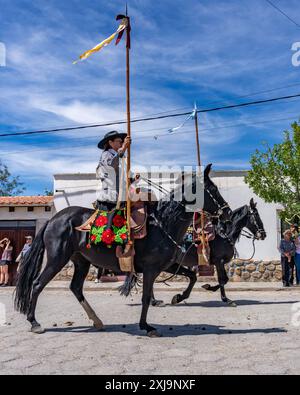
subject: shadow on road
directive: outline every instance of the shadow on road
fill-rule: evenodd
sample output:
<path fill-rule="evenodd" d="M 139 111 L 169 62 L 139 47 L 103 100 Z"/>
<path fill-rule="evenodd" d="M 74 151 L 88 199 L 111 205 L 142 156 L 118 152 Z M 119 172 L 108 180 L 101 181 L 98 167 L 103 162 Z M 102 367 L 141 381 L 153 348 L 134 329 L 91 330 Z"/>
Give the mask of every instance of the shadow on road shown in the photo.
<path fill-rule="evenodd" d="M 204 325 L 154 325 L 160 334 L 167 338 L 171 338 L 183 336 L 192 336 L 215 335 L 236 335 L 255 334 L 259 333 L 263 334 L 282 333 L 288 332 L 282 328 L 267 328 L 245 329 L 223 329 L 226 327 L 220 326 L 208 325 L 202 324 Z M 126 333 L 135 336 L 145 336 L 145 332 L 139 329 L 138 325 L 134 324 L 123 325 L 116 324 L 112 325 L 106 325 L 104 331 L 98 331 L 91 327 L 86 327 L 82 326 L 78 327 L 56 328 L 45 329 L 46 333 L 75 333 L 95 333 L 102 334 L 99 332 L 114 333 Z"/>
<path fill-rule="evenodd" d="M 225 303 L 221 301 L 214 301 L 192 302 L 184 301 L 179 304 L 175 305 L 171 305 L 170 303 L 166 303 L 163 307 L 170 307 L 174 308 L 179 307 L 199 307 L 210 308 L 214 307 L 221 308 L 225 308 L 230 307 Z M 283 301 L 265 302 L 254 300 L 235 300 L 234 298 L 234 301 L 237 305 L 237 307 L 241 306 L 262 305 L 277 305 L 292 304 L 299 303 L 300 301 L 300 297 L 299 300 L 295 301 Z M 134 307 L 141 306 L 141 302 L 140 304 L 127 304 L 127 306 L 132 307 Z M 156 308 L 160 308 L 159 306 Z"/>
<path fill-rule="evenodd" d="M 234 300 L 238 307 L 241 306 L 261 305 L 265 306 L 266 305 L 277 305 L 292 304 L 299 303 L 300 300 L 294 301 L 283 301 L 265 302 L 254 300 Z M 182 302 L 181 304 L 177 305 L 176 306 L 203 307 L 207 308 L 216 307 L 227 307 L 229 306 L 225 303 L 221 301 L 204 301 L 206 302 L 193 303 L 185 302 L 187 303 Z"/>

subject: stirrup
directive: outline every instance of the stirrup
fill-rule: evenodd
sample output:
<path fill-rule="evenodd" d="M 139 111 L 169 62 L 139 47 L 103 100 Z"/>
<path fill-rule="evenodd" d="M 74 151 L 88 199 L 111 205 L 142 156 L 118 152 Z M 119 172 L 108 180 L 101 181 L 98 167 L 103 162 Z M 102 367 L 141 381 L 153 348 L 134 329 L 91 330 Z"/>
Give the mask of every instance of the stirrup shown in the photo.
<path fill-rule="evenodd" d="M 92 224 L 93 224 L 98 214 L 98 210 L 96 210 L 93 214 L 85 223 L 78 227 L 75 227 L 75 230 L 82 232 L 90 232 Z"/>

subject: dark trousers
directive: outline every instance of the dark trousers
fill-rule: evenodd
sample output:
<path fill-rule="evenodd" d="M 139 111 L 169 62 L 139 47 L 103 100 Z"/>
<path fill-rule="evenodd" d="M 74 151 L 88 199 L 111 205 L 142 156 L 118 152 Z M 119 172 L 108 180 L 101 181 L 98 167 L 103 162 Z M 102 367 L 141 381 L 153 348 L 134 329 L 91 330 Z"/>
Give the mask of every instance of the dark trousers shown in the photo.
<path fill-rule="evenodd" d="M 111 202 L 105 202 L 97 201 L 97 208 L 104 211 L 111 211 L 116 208 L 117 203 Z"/>
<path fill-rule="evenodd" d="M 288 258 L 286 257 L 281 257 L 282 273 L 282 277 L 283 285 L 293 285 L 294 279 L 294 272 L 295 264 L 294 257 L 291 258 L 291 262 L 288 262 Z"/>
<path fill-rule="evenodd" d="M 299 286 L 300 283 L 300 254 L 295 253 L 297 254 L 295 256 L 296 272 L 296 281 Z"/>

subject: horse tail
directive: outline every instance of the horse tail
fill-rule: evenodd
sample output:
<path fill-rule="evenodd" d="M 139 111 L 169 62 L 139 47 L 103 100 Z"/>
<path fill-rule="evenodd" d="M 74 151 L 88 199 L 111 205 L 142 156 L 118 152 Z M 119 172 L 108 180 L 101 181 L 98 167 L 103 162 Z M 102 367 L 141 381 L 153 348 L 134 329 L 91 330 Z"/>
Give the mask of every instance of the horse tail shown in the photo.
<path fill-rule="evenodd" d="M 131 274 L 127 274 L 125 279 L 123 285 L 118 288 L 118 290 L 121 296 L 129 297 L 128 296 L 132 294 L 131 293 L 131 292 L 134 287 L 137 291 L 137 288 L 141 286 L 142 284 L 140 276 L 135 273 L 129 273 Z"/>
<path fill-rule="evenodd" d="M 33 285 L 38 276 L 41 271 L 42 266 L 45 247 L 43 237 L 48 224 L 48 221 L 39 232 L 32 244 L 30 250 L 26 253 L 24 257 L 21 261 L 16 286 L 14 303 L 15 309 L 21 313 L 26 314 L 29 312 L 32 296 Z"/>

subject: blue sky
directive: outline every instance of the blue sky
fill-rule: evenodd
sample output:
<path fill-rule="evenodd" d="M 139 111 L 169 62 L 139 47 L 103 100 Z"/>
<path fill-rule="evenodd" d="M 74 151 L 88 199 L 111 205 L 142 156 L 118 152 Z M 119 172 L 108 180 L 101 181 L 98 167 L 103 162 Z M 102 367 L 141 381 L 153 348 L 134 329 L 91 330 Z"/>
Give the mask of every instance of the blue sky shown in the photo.
<path fill-rule="evenodd" d="M 164 0 L 160 1 L 140 0 L 128 0 L 129 10 L 132 21 L 131 77 L 132 91 L 132 118 L 174 110 L 192 111 L 195 99 L 200 109 L 219 105 L 300 93 L 300 69 L 292 65 L 292 44 L 300 40 L 300 29 L 279 13 L 264 0 Z M 0 131 L 34 130 L 96 123 L 125 119 L 125 58 L 124 41 L 117 47 L 112 44 L 82 63 L 72 65 L 80 54 L 111 34 L 118 27 L 114 16 L 124 12 L 125 2 L 120 0 L 113 1 L 71 0 L 63 2 L 56 0 L 0 0 L 0 42 L 5 44 L 7 51 L 7 66 L 0 68 Z M 215 169 L 248 169 L 250 156 L 265 140 L 272 144 L 281 140 L 283 131 L 289 128 L 291 122 L 300 118 L 299 99 L 286 102 L 204 114 L 199 117 L 201 151 L 204 164 L 212 162 Z M 26 185 L 26 194 L 42 194 L 45 188 L 52 189 L 52 175 L 56 173 L 94 172 L 101 152 L 96 147 L 101 136 L 112 128 L 100 128 L 49 135 L 1 138 L 1 157 L 14 175 L 19 175 Z M 135 164 L 194 165 L 196 159 L 192 121 L 177 135 L 160 137 L 156 141 L 152 135 L 166 134 L 167 130 L 178 125 L 181 118 L 133 124 L 133 160 Z M 297 0 L 273 0 L 275 4 L 297 21 L 300 17 L 300 12 Z M 254 93 L 275 89 L 267 93 Z"/>

